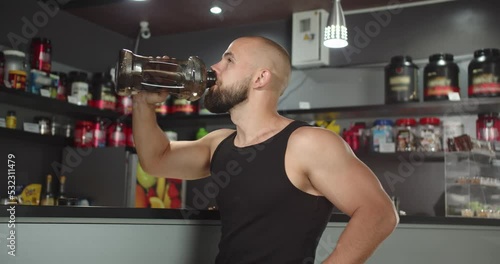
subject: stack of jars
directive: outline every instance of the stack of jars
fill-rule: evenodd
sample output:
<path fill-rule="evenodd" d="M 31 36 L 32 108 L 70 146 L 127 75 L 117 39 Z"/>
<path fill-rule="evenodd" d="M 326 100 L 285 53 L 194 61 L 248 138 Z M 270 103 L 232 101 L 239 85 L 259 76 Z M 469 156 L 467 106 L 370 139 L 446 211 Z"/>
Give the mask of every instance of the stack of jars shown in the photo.
<path fill-rule="evenodd" d="M 134 147 L 134 144 L 131 126 L 119 119 L 113 122 L 98 117 L 95 121 L 81 120 L 76 123 L 74 134 L 74 147 L 87 148 L 114 147 Z"/>

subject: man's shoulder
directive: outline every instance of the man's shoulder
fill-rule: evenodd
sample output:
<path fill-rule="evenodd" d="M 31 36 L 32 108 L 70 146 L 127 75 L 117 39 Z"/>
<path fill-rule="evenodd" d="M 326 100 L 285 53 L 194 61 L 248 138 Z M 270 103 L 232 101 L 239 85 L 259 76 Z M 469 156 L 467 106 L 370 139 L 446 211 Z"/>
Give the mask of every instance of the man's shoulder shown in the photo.
<path fill-rule="evenodd" d="M 343 145 L 343 139 L 336 133 L 330 130 L 321 127 L 309 126 L 301 126 L 294 131 L 291 135 L 289 140 L 289 144 L 293 147 L 306 148 L 312 147 L 313 148 L 321 148 L 328 147 L 334 145 Z"/>

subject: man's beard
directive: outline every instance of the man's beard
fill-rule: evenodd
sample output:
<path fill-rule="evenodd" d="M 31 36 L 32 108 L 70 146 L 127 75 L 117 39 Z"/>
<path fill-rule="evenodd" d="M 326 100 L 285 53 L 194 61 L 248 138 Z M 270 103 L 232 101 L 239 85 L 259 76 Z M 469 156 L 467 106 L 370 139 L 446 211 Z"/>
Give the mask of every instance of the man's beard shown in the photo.
<path fill-rule="evenodd" d="M 240 103 L 244 101 L 248 98 L 248 93 L 251 77 L 244 80 L 235 84 L 230 87 L 225 87 L 222 85 L 218 85 L 217 89 L 209 89 L 204 99 L 204 105 L 206 109 L 213 113 L 227 113 L 232 108 Z"/>

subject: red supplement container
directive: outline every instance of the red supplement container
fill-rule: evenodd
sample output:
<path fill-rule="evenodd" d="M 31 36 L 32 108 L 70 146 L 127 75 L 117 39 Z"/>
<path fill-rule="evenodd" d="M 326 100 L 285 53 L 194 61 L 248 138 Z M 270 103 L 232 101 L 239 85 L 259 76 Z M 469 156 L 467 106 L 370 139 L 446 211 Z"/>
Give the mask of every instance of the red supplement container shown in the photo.
<path fill-rule="evenodd" d="M 87 121 L 78 121 L 76 124 L 74 132 L 74 141 L 75 147 L 79 147 L 83 148 L 88 147 L 92 147 L 93 139 L 93 134 L 94 126 L 93 122 Z"/>
<path fill-rule="evenodd" d="M 494 112 L 488 113 L 482 113 L 478 115 L 478 119 L 476 121 L 476 131 L 478 140 L 491 141 L 500 141 L 500 120 L 498 116 L 498 113 Z"/>
<path fill-rule="evenodd" d="M 49 73 L 51 72 L 51 64 L 52 48 L 51 41 L 46 38 L 33 38 L 31 44 L 31 69 L 35 69 Z"/>
<path fill-rule="evenodd" d="M 110 126 L 108 130 L 108 140 L 107 142 L 109 147 L 118 147 L 125 146 L 127 145 L 126 134 L 126 129 L 125 125 L 122 121 L 118 120 Z"/>

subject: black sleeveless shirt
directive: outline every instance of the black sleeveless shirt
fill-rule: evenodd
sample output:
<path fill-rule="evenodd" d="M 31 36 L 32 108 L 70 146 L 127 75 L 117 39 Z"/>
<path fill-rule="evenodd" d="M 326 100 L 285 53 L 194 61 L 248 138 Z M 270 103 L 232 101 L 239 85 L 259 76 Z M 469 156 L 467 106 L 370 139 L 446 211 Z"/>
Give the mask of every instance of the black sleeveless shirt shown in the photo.
<path fill-rule="evenodd" d="M 290 181 L 285 171 L 285 154 L 289 137 L 294 130 L 308 124 L 301 121 L 293 121 L 277 134 L 262 143 L 245 147 L 238 147 L 234 146 L 235 132 L 221 142 L 214 153 L 211 165 L 211 177 L 218 191 L 216 199 L 220 214 L 222 227 L 219 245 L 219 252 L 216 258 L 216 264 L 271 264 L 314 263 L 315 252 L 320 238 L 332 213 L 333 206 L 325 197 L 312 195 L 304 192 L 295 187 Z"/>

